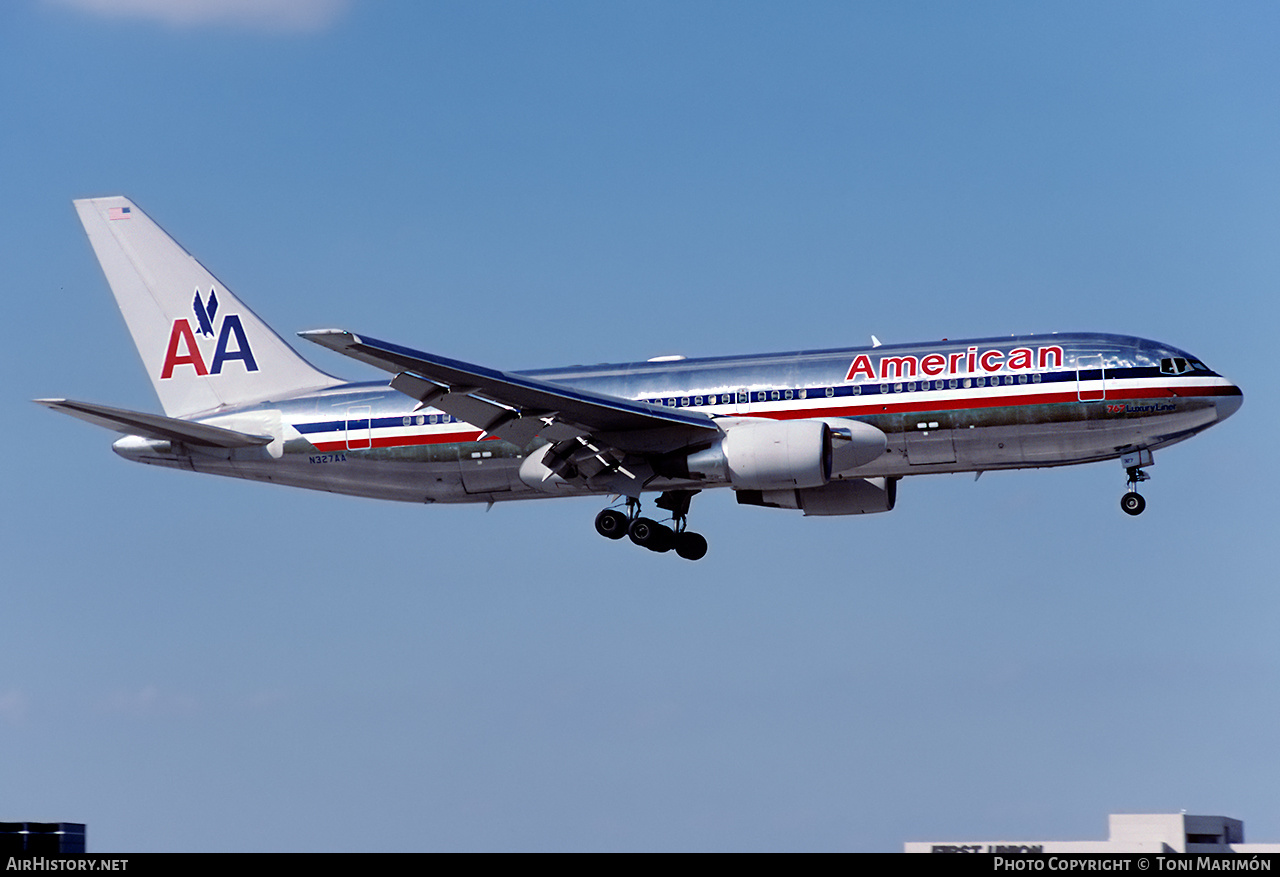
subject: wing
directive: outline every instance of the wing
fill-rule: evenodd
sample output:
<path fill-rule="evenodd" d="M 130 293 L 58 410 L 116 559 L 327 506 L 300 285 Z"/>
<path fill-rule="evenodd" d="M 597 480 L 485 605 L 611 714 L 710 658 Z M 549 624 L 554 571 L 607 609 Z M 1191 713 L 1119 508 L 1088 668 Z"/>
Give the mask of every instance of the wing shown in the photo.
<path fill-rule="evenodd" d="M 630 481 L 643 483 L 654 476 L 646 459 L 710 442 L 719 435 L 719 429 L 709 415 L 657 406 L 480 366 L 419 351 L 342 330 L 329 329 L 299 333 L 304 338 L 394 374 L 390 386 L 419 401 L 419 407 L 433 406 L 520 447 L 541 436 L 553 445 L 542 461 L 558 475 L 573 469 L 593 478 L 601 474 L 620 473 Z"/>

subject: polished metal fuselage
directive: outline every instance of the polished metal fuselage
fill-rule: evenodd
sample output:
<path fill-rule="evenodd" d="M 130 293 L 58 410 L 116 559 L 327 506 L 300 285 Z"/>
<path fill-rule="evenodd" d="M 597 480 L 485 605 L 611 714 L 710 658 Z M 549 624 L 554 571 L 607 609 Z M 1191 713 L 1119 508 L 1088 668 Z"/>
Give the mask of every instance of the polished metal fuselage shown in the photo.
<path fill-rule="evenodd" d="M 888 436 L 885 454 L 835 478 L 862 478 L 1064 465 L 1115 458 L 1137 449 L 1155 450 L 1187 438 L 1235 412 L 1242 400 L 1240 389 L 1186 353 L 1160 343 L 1127 336 L 1079 333 L 945 341 L 923 344 L 570 367 L 524 372 L 534 377 L 613 396 L 703 412 L 733 424 L 739 418 L 858 420 L 874 425 Z M 519 448 L 432 408 L 415 410 L 416 401 L 380 383 L 357 383 L 254 406 L 208 413 L 193 420 L 275 438 L 268 447 L 225 450 L 117 441 L 117 452 L 140 462 L 360 496 L 416 502 L 485 502 L 593 493 L 586 485 L 519 477 L 521 468 L 545 441 Z M 645 490 L 731 486 L 722 482 L 655 478 Z"/>

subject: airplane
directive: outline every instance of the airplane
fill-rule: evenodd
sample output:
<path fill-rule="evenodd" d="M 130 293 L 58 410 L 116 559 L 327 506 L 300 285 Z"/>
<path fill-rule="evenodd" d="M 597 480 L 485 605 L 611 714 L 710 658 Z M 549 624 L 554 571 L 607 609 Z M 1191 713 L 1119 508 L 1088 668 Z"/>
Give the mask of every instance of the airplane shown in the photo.
<path fill-rule="evenodd" d="M 696 561 L 707 553 L 707 540 L 687 527 L 691 499 L 703 489 L 729 487 L 741 504 L 798 510 L 816 516 L 880 513 L 895 508 L 898 482 L 905 476 L 1067 465 L 1118 459 L 1128 476 L 1121 509 L 1137 516 L 1147 505 L 1138 489 L 1156 452 L 1224 420 L 1242 405 L 1242 390 L 1185 351 L 1139 337 L 1092 333 L 1022 335 L 887 346 L 874 339 L 871 347 L 701 358 L 666 356 L 639 362 L 506 372 L 338 329 L 303 331 L 300 337 L 388 372 L 390 381 L 349 383 L 313 367 L 127 197 L 75 200 L 75 207 L 165 412 L 163 416 L 56 397 L 35 402 L 125 435 L 112 444 L 119 456 L 141 463 L 374 498 L 424 503 L 466 503 L 592 495 L 615 498 L 594 520 L 599 534 Z M 653 494 L 666 523 L 641 514 L 644 494 Z"/>

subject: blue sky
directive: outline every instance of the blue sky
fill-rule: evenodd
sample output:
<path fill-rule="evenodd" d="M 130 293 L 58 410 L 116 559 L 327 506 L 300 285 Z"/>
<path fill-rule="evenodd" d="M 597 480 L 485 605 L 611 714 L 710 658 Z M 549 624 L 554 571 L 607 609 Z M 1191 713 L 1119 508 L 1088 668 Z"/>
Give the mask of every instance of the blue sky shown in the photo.
<path fill-rule="evenodd" d="M 15 429 L 4 463 L 0 645 L 0 818 L 86 821 L 91 850 L 897 850 L 909 839 L 1105 837 L 1107 812 L 1188 810 L 1244 818 L 1250 840 L 1280 840 L 1275 741 L 1280 734 L 1274 362 L 1280 251 L 1280 11 L 1266 3 L 443 3 L 280 0 L 276 3 L 20 0 L 0 5 L 0 166 L 4 166 L 0 266 L 9 301 L 3 387 Z M 1098 330 L 1152 337 L 1189 350 L 1245 388 L 1245 407 L 1228 423 L 1158 456 L 1141 519 L 1119 512 L 1120 465 L 906 480 L 892 514 L 825 521 L 699 495 L 692 513 L 712 552 L 696 565 L 598 538 L 593 500 L 445 508 L 378 503 L 133 466 L 110 453 L 111 435 L 30 404 L 46 395 L 159 411 L 69 200 L 116 193 L 130 195 L 281 333 L 337 325 L 500 368 L 790 349 L 1039 331 Z M 331 353 L 304 350 L 321 367 L 360 380 L 378 375 Z"/>

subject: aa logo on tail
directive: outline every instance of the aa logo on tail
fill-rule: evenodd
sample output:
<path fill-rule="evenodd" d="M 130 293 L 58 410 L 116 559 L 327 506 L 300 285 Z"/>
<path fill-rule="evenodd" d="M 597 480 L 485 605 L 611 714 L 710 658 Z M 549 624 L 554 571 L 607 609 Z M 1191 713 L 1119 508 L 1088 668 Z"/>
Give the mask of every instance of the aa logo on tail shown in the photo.
<path fill-rule="evenodd" d="M 213 337 L 214 333 L 212 322 L 216 316 L 218 304 L 215 290 L 211 288 L 207 306 L 202 301 L 198 288 L 193 303 L 193 307 L 199 326 L 201 335 L 207 337 Z"/>
<path fill-rule="evenodd" d="M 193 367 L 198 376 L 221 374 L 226 362 L 240 360 L 247 372 L 256 372 L 258 368 L 239 316 L 234 314 L 223 315 L 220 330 L 215 333 L 215 319 L 218 313 L 218 302 L 215 289 L 211 289 L 207 299 L 203 299 L 197 287 L 193 303 L 193 309 L 197 324 L 197 330 L 202 338 L 213 338 L 216 333 L 217 341 L 212 360 L 207 365 L 189 321 L 183 317 L 173 322 L 160 379 L 172 379 L 176 367 L 186 365 Z"/>

